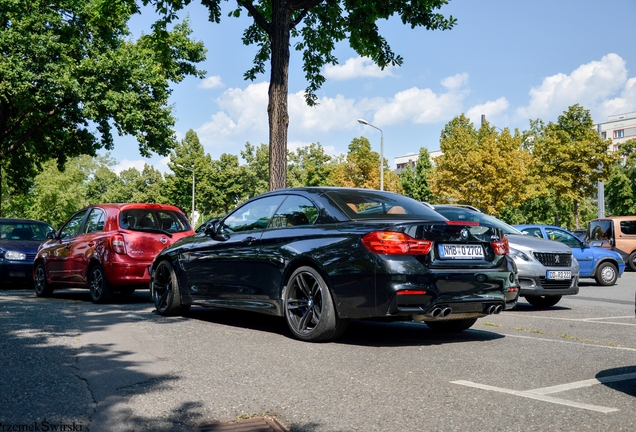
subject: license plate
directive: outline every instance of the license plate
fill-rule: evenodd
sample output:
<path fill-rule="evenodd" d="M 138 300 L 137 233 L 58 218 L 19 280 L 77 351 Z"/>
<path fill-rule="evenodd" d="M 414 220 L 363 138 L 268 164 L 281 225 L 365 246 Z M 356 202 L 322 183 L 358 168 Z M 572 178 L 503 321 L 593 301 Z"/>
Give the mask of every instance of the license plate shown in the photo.
<path fill-rule="evenodd" d="M 481 245 L 470 245 L 448 244 L 439 244 L 439 254 L 442 259 L 483 259 L 484 257 L 483 249 Z"/>
<path fill-rule="evenodd" d="M 571 279 L 571 271 L 547 271 L 547 273 L 546 278 L 552 280 L 567 280 Z"/>

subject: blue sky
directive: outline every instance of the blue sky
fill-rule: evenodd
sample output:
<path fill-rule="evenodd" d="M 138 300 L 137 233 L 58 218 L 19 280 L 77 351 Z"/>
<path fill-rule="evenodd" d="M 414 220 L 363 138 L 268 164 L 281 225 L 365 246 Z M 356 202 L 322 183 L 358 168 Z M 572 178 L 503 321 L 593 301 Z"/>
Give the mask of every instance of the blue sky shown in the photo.
<path fill-rule="evenodd" d="M 360 117 L 383 130 L 384 154 L 392 166 L 395 157 L 418 152 L 421 147 L 439 150 L 439 135 L 445 124 L 463 112 L 477 124 L 482 114 L 497 127 L 527 129 L 531 118 L 553 121 L 572 104 L 579 103 L 591 112 L 595 122 L 605 121 L 609 115 L 636 111 L 636 0 L 518 0 L 451 0 L 440 12 L 457 18 L 457 25 L 451 31 L 428 31 L 403 25 L 398 18 L 379 22 L 381 32 L 404 61 L 403 67 L 380 70 L 369 61 L 358 56 L 344 40 L 335 51 L 340 65 L 323 70 L 328 80 L 317 93 L 320 105 L 314 108 L 305 105 L 303 95 L 306 87 L 300 53 L 292 50 L 289 81 L 289 150 L 318 141 L 331 155 L 346 153 L 351 139 L 364 136 L 369 139 L 374 150 L 380 151 L 380 131 L 357 123 Z M 207 10 L 196 0 L 182 12 L 189 15 L 194 38 L 203 41 L 208 50 L 206 62 L 198 66 L 208 72 L 205 81 L 189 77 L 174 86 L 171 101 L 177 121 L 175 129 L 180 140 L 190 128 L 196 131 L 207 152 L 216 159 L 223 153 L 239 155 L 247 140 L 255 145 L 268 142 L 267 113 L 267 94 L 269 70 L 255 81 L 245 81 L 242 74 L 251 67 L 256 48 L 242 44 L 241 35 L 249 20 L 245 15 L 239 19 L 226 17 L 235 2 L 223 2 L 224 12 L 220 25 L 207 21 Z M 167 158 L 156 155 L 150 158 L 141 158 L 135 138 L 117 137 L 111 156 L 117 160 L 116 171 L 133 166 L 141 170 L 145 162 L 167 172 Z M 134 35 L 148 31 L 154 16 L 145 12 L 129 24 Z"/>

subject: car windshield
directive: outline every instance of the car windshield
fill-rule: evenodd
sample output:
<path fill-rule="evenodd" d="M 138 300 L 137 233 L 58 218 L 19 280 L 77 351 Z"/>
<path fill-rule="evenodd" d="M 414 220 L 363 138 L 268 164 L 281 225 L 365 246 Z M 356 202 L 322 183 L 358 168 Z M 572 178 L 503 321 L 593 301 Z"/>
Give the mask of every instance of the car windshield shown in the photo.
<path fill-rule="evenodd" d="M 515 228 L 496 218 L 480 212 L 458 207 L 450 207 L 452 206 L 445 207 L 435 206 L 435 210 L 450 220 L 455 221 L 469 221 L 494 226 L 503 230 L 504 234 L 509 235 L 523 235 L 523 233 Z"/>
<path fill-rule="evenodd" d="M 123 229 L 127 229 L 141 231 L 155 231 L 157 230 L 169 233 L 175 233 L 187 231 L 189 226 L 183 215 L 175 211 L 159 209 L 154 209 L 141 208 L 137 209 L 127 209 L 122 211 L 120 215 L 120 225 Z"/>
<path fill-rule="evenodd" d="M 359 219 L 408 219 L 445 220 L 444 218 L 424 204 L 410 198 L 397 194 L 377 192 L 369 190 L 344 190 L 340 191 L 329 191 L 325 194 L 338 205 L 345 213 L 350 218 L 354 220 Z"/>
<path fill-rule="evenodd" d="M 46 233 L 54 229 L 50 226 L 44 223 L 28 222 L 2 222 L 0 225 L 0 239 L 3 240 L 15 241 L 26 240 L 42 241 L 46 240 Z"/>

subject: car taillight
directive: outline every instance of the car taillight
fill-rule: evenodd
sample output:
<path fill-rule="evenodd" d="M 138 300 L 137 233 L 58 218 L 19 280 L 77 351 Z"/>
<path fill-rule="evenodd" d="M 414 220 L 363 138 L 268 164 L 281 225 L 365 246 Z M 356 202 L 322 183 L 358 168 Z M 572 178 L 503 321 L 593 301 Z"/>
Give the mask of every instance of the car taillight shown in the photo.
<path fill-rule="evenodd" d="M 121 234 L 115 234 L 111 239 L 111 247 L 114 252 L 118 254 L 126 254 L 126 249 L 123 235 Z"/>
<path fill-rule="evenodd" d="M 362 238 L 362 242 L 369 251 L 379 254 L 402 255 L 425 255 L 430 252 L 432 245 L 432 241 L 428 240 L 421 240 L 415 239 L 403 233 L 384 231 L 370 232 Z"/>
<path fill-rule="evenodd" d="M 509 254 L 510 250 L 508 241 L 507 237 L 504 236 L 502 240 L 494 242 L 490 242 L 493 248 L 496 255 L 505 255 Z"/>

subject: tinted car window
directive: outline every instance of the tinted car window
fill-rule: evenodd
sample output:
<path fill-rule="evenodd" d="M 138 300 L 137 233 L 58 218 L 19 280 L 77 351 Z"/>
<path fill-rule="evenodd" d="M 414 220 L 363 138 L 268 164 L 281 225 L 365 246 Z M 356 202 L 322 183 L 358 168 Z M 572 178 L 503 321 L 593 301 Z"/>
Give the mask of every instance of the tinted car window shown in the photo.
<path fill-rule="evenodd" d="M 489 215 L 479 212 L 457 207 L 451 207 L 435 206 L 435 210 L 452 221 L 463 221 L 480 222 L 478 223 L 497 227 L 503 230 L 504 234 L 515 234 L 519 235 L 523 233 L 515 228 Z"/>
<path fill-rule="evenodd" d="M 275 212 L 285 197 L 283 196 L 273 196 L 252 201 L 244 205 L 229 215 L 223 222 L 222 229 L 226 232 L 240 232 L 264 229 L 267 227 Z"/>
<path fill-rule="evenodd" d="M 91 212 L 88 217 L 84 230 L 85 233 L 101 232 L 104 228 L 105 218 L 105 214 L 103 210 L 94 208 Z"/>
<path fill-rule="evenodd" d="M 632 220 L 634 221 L 621 221 L 620 224 L 620 228 L 622 233 L 624 234 L 631 235 L 635 235 L 636 233 L 636 220 Z"/>
<path fill-rule="evenodd" d="M 608 220 L 603 220 L 599 221 L 592 221 L 589 223 L 587 237 L 591 240 L 609 240 L 613 238 L 612 231 L 612 221 Z"/>
<path fill-rule="evenodd" d="M 546 233 L 548 237 L 548 239 L 566 244 L 567 246 L 575 248 L 583 246 L 580 240 L 574 236 L 564 231 L 551 228 L 545 228 Z"/>
<path fill-rule="evenodd" d="M 60 238 L 74 237 L 78 235 L 80 230 L 81 224 L 88 210 L 85 210 L 78 213 L 69 220 L 64 227 L 60 230 Z"/>
<path fill-rule="evenodd" d="M 374 191 L 353 191 L 344 190 L 340 191 L 329 191 L 325 194 L 341 208 L 350 219 L 394 219 L 398 218 L 411 219 L 415 217 L 418 219 L 424 218 L 428 220 L 445 220 L 444 218 L 424 204 L 410 198 L 396 194 L 375 193 Z"/>
<path fill-rule="evenodd" d="M 522 229 L 521 232 L 527 235 L 540 238 L 543 238 L 543 236 L 540 229 L 538 228 L 524 228 L 526 229 Z"/>
<path fill-rule="evenodd" d="M 53 230 L 53 228 L 47 225 L 40 223 L 35 223 L 23 222 L 17 223 L 13 222 L 11 223 L 4 223 L 0 224 L 0 239 L 5 240 L 38 240 L 42 241 L 46 240 L 46 233 L 51 230 Z"/>
<path fill-rule="evenodd" d="M 311 201 L 303 197 L 292 195 L 285 200 L 271 220 L 269 227 L 275 228 L 297 226 L 309 225 L 313 224 L 318 217 L 318 211 Z"/>
<path fill-rule="evenodd" d="M 176 212 L 168 210 L 161 210 L 142 208 L 134 208 L 123 210 L 120 214 L 120 226 L 125 229 L 141 231 L 156 230 L 160 230 L 173 233 L 183 232 L 189 230 L 189 225 L 182 215 Z"/>

